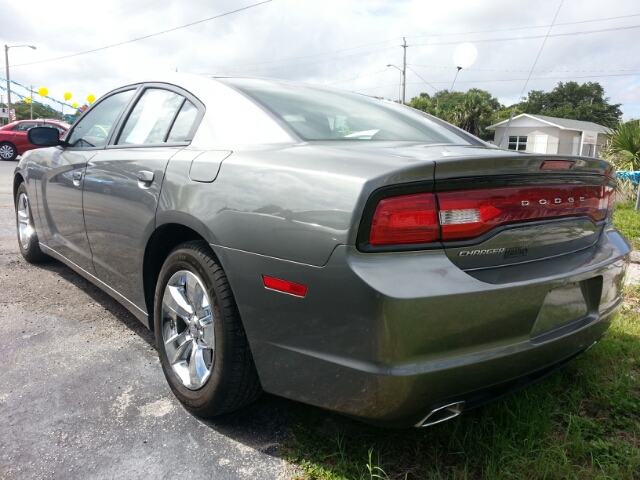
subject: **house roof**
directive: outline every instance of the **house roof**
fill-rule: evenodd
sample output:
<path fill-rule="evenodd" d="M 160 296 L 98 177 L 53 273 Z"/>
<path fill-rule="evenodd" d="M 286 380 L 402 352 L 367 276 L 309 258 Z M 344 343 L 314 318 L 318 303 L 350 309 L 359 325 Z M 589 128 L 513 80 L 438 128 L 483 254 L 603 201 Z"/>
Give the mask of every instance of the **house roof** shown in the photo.
<path fill-rule="evenodd" d="M 548 125 L 557 127 L 564 130 L 585 131 L 591 131 L 601 133 L 610 134 L 611 130 L 604 126 L 595 123 L 570 119 L 561 118 L 530 114 L 523 113 L 514 117 L 512 122 L 518 119 L 527 117 Z M 487 127 L 487 129 L 495 129 L 497 127 L 506 126 L 508 120 L 503 121 Z"/>

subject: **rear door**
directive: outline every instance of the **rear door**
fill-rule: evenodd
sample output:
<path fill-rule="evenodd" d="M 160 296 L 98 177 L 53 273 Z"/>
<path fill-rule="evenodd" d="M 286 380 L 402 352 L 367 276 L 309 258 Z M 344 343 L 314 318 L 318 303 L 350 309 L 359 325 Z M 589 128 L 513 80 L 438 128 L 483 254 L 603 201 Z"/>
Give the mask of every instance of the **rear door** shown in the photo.
<path fill-rule="evenodd" d="M 120 123 L 110 145 L 89 161 L 86 170 L 83 197 L 85 223 L 88 240 L 91 248 L 96 276 L 139 308 L 146 312 L 142 280 L 143 263 L 146 243 L 155 228 L 155 214 L 166 165 L 170 158 L 190 142 L 197 126 L 196 120 L 202 117 L 204 109 L 200 103 L 188 93 L 165 84 L 148 84 L 139 91 L 130 110 Z"/>
<path fill-rule="evenodd" d="M 51 149 L 51 158 L 46 159 L 50 168 L 43 177 L 41 183 L 41 217 L 48 246 L 84 270 L 93 273 L 92 257 L 85 229 L 82 203 L 85 169 L 88 161 L 104 149 L 109 139 L 111 129 L 117 122 L 135 92 L 135 88 L 118 91 L 103 99 L 83 116 L 67 137 L 68 147 Z"/>

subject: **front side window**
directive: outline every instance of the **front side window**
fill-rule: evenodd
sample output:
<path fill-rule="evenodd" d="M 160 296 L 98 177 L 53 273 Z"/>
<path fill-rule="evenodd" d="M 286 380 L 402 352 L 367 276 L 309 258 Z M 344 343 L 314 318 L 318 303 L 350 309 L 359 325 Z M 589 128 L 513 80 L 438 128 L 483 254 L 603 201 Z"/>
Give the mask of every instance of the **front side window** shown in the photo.
<path fill-rule="evenodd" d="M 87 113 L 77 124 L 74 128 L 68 140 L 69 145 L 76 148 L 89 148 L 105 146 L 108 140 L 110 134 L 121 114 L 135 92 L 135 88 L 114 94 L 103 100 Z"/>
<path fill-rule="evenodd" d="M 125 124 L 116 144 L 120 145 L 141 144 L 157 144 L 164 143 L 172 123 L 184 101 L 184 97 L 176 93 L 166 90 L 154 88 L 150 88 L 145 91 L 136 104 Z"/>
<path fill-rule="evenodd" d="M 513 150 L 521 151 L 525 151 L 527 142 L 527 136 L 509 136 L 509 140 L 508 149 Z"/>
<path fill-rule="evenodd" d="M 240 90 L 268 109 L 306 140 L 351 140 L 412 141 L 424 143 L 439 143 L 465 145 L 471 144 L 468 140 L 448 129 L 412 110 L 369 97 L 331 89 L 255 79 L 224 78 L 218 80 Z"/>

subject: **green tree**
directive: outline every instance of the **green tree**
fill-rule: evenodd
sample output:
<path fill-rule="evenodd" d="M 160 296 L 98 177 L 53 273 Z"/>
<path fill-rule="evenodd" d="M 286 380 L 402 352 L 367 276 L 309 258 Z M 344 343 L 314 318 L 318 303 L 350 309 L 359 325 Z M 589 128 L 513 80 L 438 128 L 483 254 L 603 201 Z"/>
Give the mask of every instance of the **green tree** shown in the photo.
<path fill-rule="evenodd" d="M 620 122 L 616 127 L 612 128 L 613 132 L 611 137 L 605 149 L 602 154 L 605 158 L 613 162 L 619 170 L 636 171 L 640 170 L 640 120 L 632 120 L 625 123 Z"/>
<path fill-rule="evenodd" d="M 505 120 L 509 119 L 513 110 L 513 106 L 509 107 L 505 107 L 498 110 L 493 113 L 491 121 L 491 124 L 495 124 Z M 514 113 L 514 117 L 523 113 L 520 109 L 516 108 Z"/>
<path fill-rule="evenodd" d="M 622 114 L 619 104 L 610 104 L 602 86 L 597 82 L 588 82 L 581 85 L 576 82 L 570 81 L 565 83 L 561 82 L 550 92 L 545 92 L 541 90 L 533 90 L 529 92 L 526 100 L 518 104 L 517 108 L 523 113 L 538 114 L 563 118 L 594 122 L 603 125 L 612 125 L 618 123 Z"/>
<path fill-rule="evenodd" d="M 414 108 L 421 110 L 445 120 L 481 138 L 491 138 L 494 133 L 485 131 L 486 127 L 491 124 L 492 117 L 496 111 L 505 108 L 489 92 L 479 89 L 471 89 L 465 92 L 442 90 L 437 92 L 432 96 L 422 92 L 419 97 L 414 97 L 408 104 Z"/>
<path fill-rule="evenodd" d="M 55 110 L 50 107 L 36 103 L 33 103 L 33 119 L 42 118 L 64 120 L 60 112 Z M 31 105 L 23 100 L 22 100 L 12 104 L 12 108 L 15 109 L 17 120 L 27 120 L 31 118 Z"/>

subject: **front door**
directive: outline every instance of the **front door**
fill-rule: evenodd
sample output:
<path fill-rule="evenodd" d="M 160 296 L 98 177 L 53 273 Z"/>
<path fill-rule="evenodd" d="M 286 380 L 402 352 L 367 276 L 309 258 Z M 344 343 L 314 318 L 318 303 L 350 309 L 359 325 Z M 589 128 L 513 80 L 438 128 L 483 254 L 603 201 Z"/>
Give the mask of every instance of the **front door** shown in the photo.
<path fill-rule="evenodd" d="M 77 266 L 89 272 L 93 272 L 90 250 L 85 230 L 82 203 L 83 174 L 88 160 L 96 155 L 97 151 L 68 151 L 58 148 L 52 149 L 50 160 L 51 169 L 42 177 L 40 197 L 43 199 L 41 217 L 47 245 L 58 253 L 66 258 Z"/>
<path fill-rule="evenodd" d="M 534 147 L 533 149 L 534 153 L 540 153 L 545 154 L 547 153 L 548 135 L 535 135 L 534 143 Z"/>
<path fill-rule="evenodd" d="M 92 254 L 86 233 L 83 208 L 83 193 L 85 172 L 88 161 L 97 156 L 105 147 L 109 140 L 112 129 L 120 117 L 126 106 L 133 96 L 135 88 L 117 92 L 102 100 L 83 116 L 66 136 L 68 147 L 51 149 L 51 169 L 42 177 L 41 188 L 42 208 L 41 217 L 48 246 L 79 267 L 90 273 L 95 273 L 92 261 Z"/>

